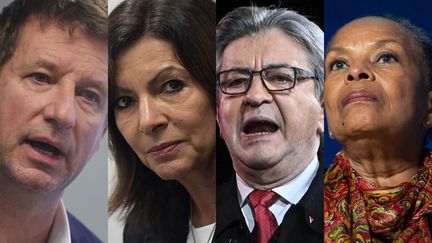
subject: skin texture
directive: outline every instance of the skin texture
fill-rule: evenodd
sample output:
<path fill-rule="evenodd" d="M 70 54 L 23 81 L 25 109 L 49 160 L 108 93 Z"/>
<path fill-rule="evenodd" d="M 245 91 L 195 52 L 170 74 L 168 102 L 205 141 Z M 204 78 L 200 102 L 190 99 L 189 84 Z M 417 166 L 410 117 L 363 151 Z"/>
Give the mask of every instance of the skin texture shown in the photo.
<path fill-rule="evenodd" d="M 78 28 L 70 35 L 68 31 L 62 29 L 54 22 L 48 22 L 42 30 L 38 19 L 32 16 L 25 25 L 13 56 L 0 70 L 0 95 L 2 99 L 0 106 L 0 192 L 0 228 L 5 230 L 0 232 L 0 242 L 37 242 L 46 240 L 56 210 L 64 188 L 76 177 L 99 146 L 106 130 L 107 100 L 107 46 L 105 42 L 89 36 Z M 45 155 L 29 144 L 29 140 L 49 141 L 62 149 L 62 154 L 55 156 Z"/>
<path fill-rule="evenodd" d="M 205 91 L 179 62 L 170 43 L 149 36 L 145 36 L 119 56 L 116 82 L 118 86 L 116 96 L 115 118 L 119 130 L 144 164 L 163 179 L 168 180 L 177 180 L 184 185 L 193 199 L 195 206 L 201 204 L 199 212 L 194 212 L 194 216 L 207 212 L 214 213 L 214 207 L 209 209 L 209 205 L 215 206 L 214 194 L 215 172 L 215 110 Z M 175 145 L 169 146 L 161 152 L 152 152 L 153 148 L 166 143 Z M 209 223 L 214 221 L 214 215 L 206 218 L 212 218 Z M 209 196 L 202 195 L 214 192 Z"/>
<path fill-rule="evenodd" d="M 316 154 L 319 144 L 319 135 L 323 130 L 323 110 L 314 93 L 314 79 L 308 79 L 299 83 L 290 91 L 268 93 L 259 76 L 255 75 L 250 88 L 245 95 L 231 96 L 218 92 L 218 122 L 221 129 L 221 136 L 225 141 L 232 157 L 235 170 L 243 180 L 251 186 L 258 189 L 267 189 L 279 186 L 289 181 L 301 172 L 310 162 Z M 260 70 L 271 64 L 285 64 L 312 71 L 305 50 L 288 36 L 280 30 L 274 28 L 269 30 L 235 40 L 227 46 L 219 63 L 220 71 L 236 68 L 247 68 L 253 70 Z M 247 120 L 261 117 L 269 119 L 278 125 L 279 129 L 273 133 L 256 136 L 249 136 L 244 133 L 242 128 Z"/>
<path fill-rule="evenodd" d="M 427 120 L 431 120 L 431 93 L 428 88 L 427 72 L 422 61 L 422 54 L 413 39 L 394 22 L 378 17 L 366 17 L 351 22 L 339 30 L 330 43 L 325 61 L 326 77 L 324 89 L 324 97 L 330 129 L 338 140 L 343 144 L 344 151 L 348 156 L 354 169 L 371 181 L 385 187 L 397 184 L 412 177 L 416 172 L 420 157 L 421 149 L 426 130 L 423 125 Z M 366 97 L 349 98 L 352 92 L 363 92 L 367 93 Z"/>

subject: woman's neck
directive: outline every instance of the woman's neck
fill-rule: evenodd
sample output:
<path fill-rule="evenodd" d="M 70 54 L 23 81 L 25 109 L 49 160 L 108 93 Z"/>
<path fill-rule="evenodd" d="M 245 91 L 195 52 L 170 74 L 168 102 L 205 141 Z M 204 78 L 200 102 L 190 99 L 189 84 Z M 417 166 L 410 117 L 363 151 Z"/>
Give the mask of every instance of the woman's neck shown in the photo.
<path fill-rule="evenodd" d="M 216 219 L 216 164 L 215 162 L 211 164 L 210 168 L 205 168 L 201 170 L 195 171 L 179 182 L 185 187 L 189 194 L 191 198 L 191 217 L 192 225 L 196 227 L 200 227 L 214 223 Z"/>
<path fill-rule="evenodd" d="M 390 143 L 379 141 L 369 140 L 359 140 L 354 142 L 348 143 L 344 147 L 343 151 L 349 160 L 351 167 L 355 170 L 365 179 L 380 188 L 387 188 L 396 186 L 403 182 L 409 181 L 412 177 L 416 175 L 418 169 L 422 161 L 422 157 L 421 144 L 408 143 L 401 143 L 398 147 L 396 141 Z"/>

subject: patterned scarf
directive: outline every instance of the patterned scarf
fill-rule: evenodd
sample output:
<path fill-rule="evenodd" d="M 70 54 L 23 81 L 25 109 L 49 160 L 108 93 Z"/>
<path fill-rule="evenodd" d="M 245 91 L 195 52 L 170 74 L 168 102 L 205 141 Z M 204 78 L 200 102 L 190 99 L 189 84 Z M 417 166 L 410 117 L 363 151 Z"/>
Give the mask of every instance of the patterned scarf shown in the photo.
<path fill-rule="evenodd" d="M 389 189 L 380 189 L 373 186 L 352 169 L 346 157 L 340 151 L 327 171 L 324 181 L 324 206 L 325 242 L 432 242 L 426 215 L 432 213 L 432 169 L 432 153 L 427 154 L 424 160 L 424 164 L 420 168 L 415 176 L 409 181 Z"/>

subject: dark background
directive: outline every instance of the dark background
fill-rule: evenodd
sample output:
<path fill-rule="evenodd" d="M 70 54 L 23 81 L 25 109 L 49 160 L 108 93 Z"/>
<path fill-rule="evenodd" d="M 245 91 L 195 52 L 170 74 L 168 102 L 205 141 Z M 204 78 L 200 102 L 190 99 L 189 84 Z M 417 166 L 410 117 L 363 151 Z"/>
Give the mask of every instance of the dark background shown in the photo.
<path fill-rule="evenodd" d="M 325 47 L 328 43 L 328 42 L 337 30 L 345 24 L 357 18 L 372 15 L 391 15 L 397 17 L 402 17 L 407 19 L 413 24 L 425 30 L 429 37 L 431 39 L 432 27 L 432 1 L 422 1 L 418 0 L 402 1 L 378 0 L 346 1 L 338 0 L 325 0 L 324 13 Z M 328 167 L 336 152 L 341 148 L 340 144 L 328 137 L 327 125 L 326 127 L 325 138 L 325 163 Z M 427 141 L 427 147 L 431 148 L 431 139 Z"/>
<path fill-rule="evenodd" d="M 323 0 L 291 0 L 287 1 L 271 0 L 258 0 L 254 1 L 248 0 L 217 0 L 217 22 L 230 11 L 237 7 L 244 6 L 252 6 L 250 5 L 269 7 L 271 6 L 276 7 L 287 8 L 298 12 L 317 24 L 322 30 L 324 25 L 323 10 Z M 233 172 L 231 159 L 225 144 L 219 135 L 219 131 L 218 129 L 217 144 L 217 183 L 219 184 L 229 179 Z"/>

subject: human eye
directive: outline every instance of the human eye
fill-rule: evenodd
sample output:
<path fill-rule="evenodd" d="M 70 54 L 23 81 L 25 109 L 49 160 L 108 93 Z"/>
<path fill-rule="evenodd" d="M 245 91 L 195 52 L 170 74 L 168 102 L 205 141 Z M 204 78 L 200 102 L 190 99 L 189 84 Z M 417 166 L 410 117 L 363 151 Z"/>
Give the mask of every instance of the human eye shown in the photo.
<path fill-rule="evenodd" d="M 119 98 L 115 101 L 115 107 L 119 109 L 124 109 L 128 107 L 129 107 L 132 102 L 132 101 L 131 97 L 123 96 Z"/>
<path fill-rule="evenodd" d="M 379 54 L 376 62 L 380 64 L 383 64 L 397 62 L 398 60 L 397 56 L 395 54 L 387 52 Z"/>
<path fill-rule="evenodd" d="M 246 85 L 249 81 L 250 78 L 249 73 L 245 73 L 236 71 L 230 71 L 223 73 L 220 78 L 221 80 L 221 86 L 227 88 L 231 88 L 242 87 Z"/>
<path fill-rule="evenodd" d="M 238 78 L 233 80 L 229 80 L 226 82 L 226 86 L 229 87 L 234 87 L 243 86 L 247 81 L 248 83 L 248 79 L 244 78 Z"/>
<path fill-rule="evenodd" d="M 49 84 L 50 83 L 50 79 L 48 75 L 42 73 L 36 72 L 37 73 L 32 73 L 30 76 L 31 79 L 38 83 L 45 83 Z"/>
<path fill-rule="evenodd" d="M 93 103 L 99 104 L 100 102 L 100 97 L 96 92 L 90 91 L 84 91 L 81 93 L 81 97 L 82 97 L 87 101 Z"/>
<path fill-rule="evenodd" d="M 173 79 L 166 81 L 162 86 L 162 92 L 171 93 L 173 93 L 181 91 L 184 87 L 185 86 L 183 81 L 175 79 Z"/>
<path fill-rule="evenodd" d="M 332 62 L 331 62 L 329 66 L 331 71 L 339 70 L 344 69 L 348 67 L 347 63 L 343 60 L 336 60 Z"/>
<path fill-rule="evenodd" d="M 275 70 L 271 69 L 267 70 L 264 74 L 265 79 L 269 82 L 276 83 L 292 83 L 294 80 L 294 74 L 292 70 L 293 69 L 284 68 L 282 69 L 277 69 Z"/>

